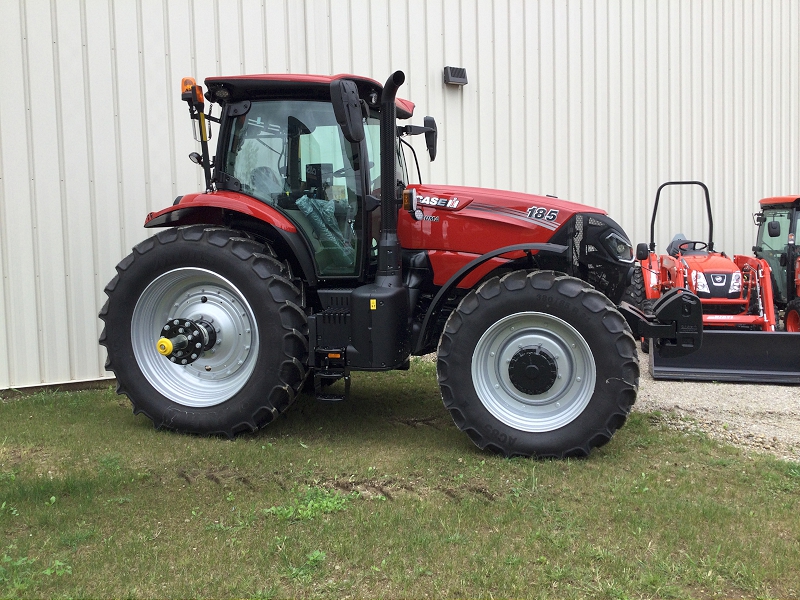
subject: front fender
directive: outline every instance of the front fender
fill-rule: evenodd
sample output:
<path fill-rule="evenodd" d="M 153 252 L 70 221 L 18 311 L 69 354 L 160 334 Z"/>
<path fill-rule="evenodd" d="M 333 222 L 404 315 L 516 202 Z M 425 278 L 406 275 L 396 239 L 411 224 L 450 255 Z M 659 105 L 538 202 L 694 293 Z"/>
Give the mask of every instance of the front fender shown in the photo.
<path fill-rule="evenodd" d="M 428 345 L 430 332 L 451 291 L 455 289 L 461 281 L 482 265 L 504 254 L 523 252 L 528 253 L 533 252 L 560 255 L 567 253 L 568 247 L 563 245 L 548 243 L 528 243 L 503 247 L 481 255 L 459 269 L 439 290 L 433 299 L 425 315 L 417 337 L 413 341 L 412 346 L 413 350 L 412 354 L 418 354 Z"/>
<path fill-rule="evenodd" d="M 297 229 L 291 221 L 276 209 L 265 203 L 244 194 L 225 190 L 208 193 L 191 194 L 179 198 L 174 205 L 157 212 L 148 214 L 144 224 L 144 228 L 170 227 L 202 223 L 222 223 L 225 210 L 243 214 L 266 223 L 289 233 L 296 233 Z"/>

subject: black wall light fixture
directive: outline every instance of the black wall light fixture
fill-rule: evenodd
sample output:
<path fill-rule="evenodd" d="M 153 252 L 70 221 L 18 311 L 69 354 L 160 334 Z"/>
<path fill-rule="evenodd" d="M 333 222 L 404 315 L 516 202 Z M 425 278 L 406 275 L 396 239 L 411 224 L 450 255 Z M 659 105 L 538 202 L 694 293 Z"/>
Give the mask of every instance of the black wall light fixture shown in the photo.
<path fill-rule="evenodd" d="M 443 79 L 445 84 L 450 85 L 462 86 L 468 84 L 466 68 L 446 66 L 444 68 Z"/>

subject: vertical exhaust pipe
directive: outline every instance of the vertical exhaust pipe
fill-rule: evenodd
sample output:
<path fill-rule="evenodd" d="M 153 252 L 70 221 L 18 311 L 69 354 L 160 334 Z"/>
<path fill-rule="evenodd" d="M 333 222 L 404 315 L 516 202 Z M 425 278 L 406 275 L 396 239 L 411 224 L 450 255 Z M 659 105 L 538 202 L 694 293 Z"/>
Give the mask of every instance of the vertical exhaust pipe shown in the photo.
<path fill-rule="evenodd" d="M 407 360 L 411 351 L 411 315 L 409 292 L 403 281 L 401 249 L 397 235 L 396 166 L 396 116 L 395 99 L 398 88 L 406 78 L 400 70 L 389 77 L 383 89 L 381 100 L 380 142 L 381 166 L 381 232 L 378 243 L 378 269 L 375 282 L 357 287 L 351 293 L 351 343 L 347 349 L 348 364 L 370 369 L 389 369 L 401 367 Z"/>
<path fill-rule="evenodd" d="M 387 80 L 383 88 L 381 99 L 380 143 L 381 163 L 381 233 L 378 244 L 378 267 L 376 283 L 390 287 L 402 284 L 402 264 L 400 246 L 397 236 L 397 214 L 396 185 L 397 181 L 396 162 L 396 93 L 405 80 L 403 71 L 396 71 Z"/>

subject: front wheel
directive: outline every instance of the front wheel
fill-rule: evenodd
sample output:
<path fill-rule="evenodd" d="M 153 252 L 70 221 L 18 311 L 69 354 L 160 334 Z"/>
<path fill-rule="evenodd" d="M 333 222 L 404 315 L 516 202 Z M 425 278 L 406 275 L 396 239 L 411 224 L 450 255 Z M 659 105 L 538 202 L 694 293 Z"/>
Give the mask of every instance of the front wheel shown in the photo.
<path fill-rule="evenodd" d="M 118 392 L 128 396 L 136 413 L 144 413 L 157 426 L 192 433 L 234 435 L 242 431 L 252 431 L 272 420 L 290 405 L 304 379 L 308 342 L 302 292 L 291 283 L 286 265 L 277 260 L 269 247 L 230 229 L 192 226 L 162 231 L 137 246 L 117 267 L 118 274 L 105 289 L 108 299 L 99 316 L 106 322 L 100 341 L 108 350 L 107 369 L 114 372 L 118 382 Z"/>
<path fill-rule="evenodd" d="M 583 281 L 549 272 L 516 272 L 490 280 L 466 296 L 449 317 L 440 341 L 437 368 L 443 400 L 458 427 L 467 433 L 477 446 L 508 456 L 566 457 L 588 455 L 592 448 L 605 444 L 625 421 L 636 397 L 639 375 L 638 355 L 630 329 L 613 304 Z"/>
<path fill-rule="evenodd" d="M 795 299 L 788 303 L 786 308 L 784 317 L 785 331 L 790 332 L 800 332 L 800 299 Z"/>

